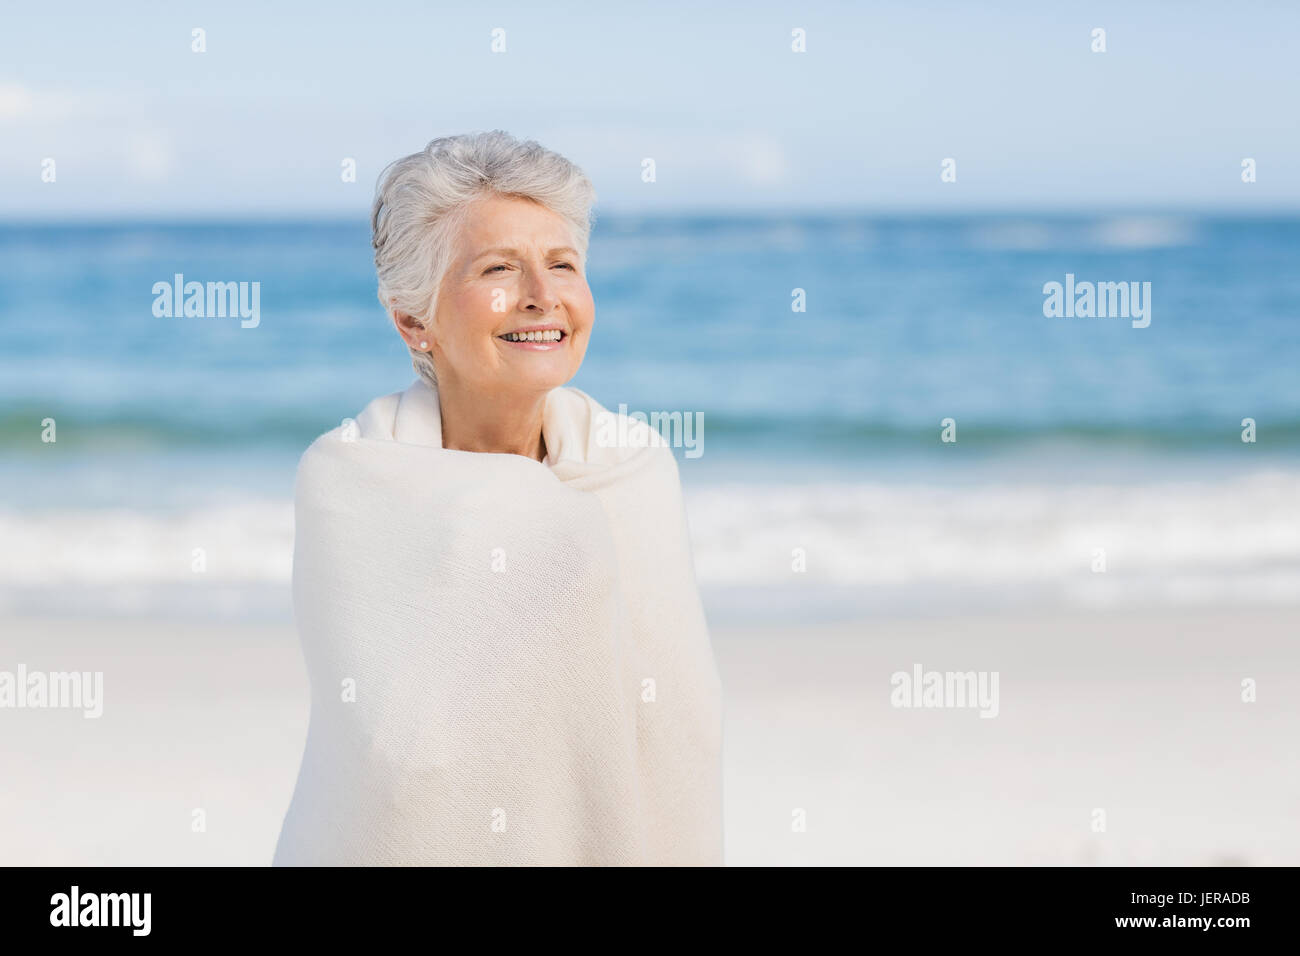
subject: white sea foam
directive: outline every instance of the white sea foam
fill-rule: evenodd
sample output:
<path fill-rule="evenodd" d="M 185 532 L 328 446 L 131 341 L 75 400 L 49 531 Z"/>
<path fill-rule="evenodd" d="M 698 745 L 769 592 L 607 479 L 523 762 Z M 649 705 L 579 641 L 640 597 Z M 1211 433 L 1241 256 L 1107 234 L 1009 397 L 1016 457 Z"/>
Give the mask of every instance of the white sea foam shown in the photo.
<path fill-rule="evenodd" d="M 1119 217 L 1106 219 L 1096 224 L 1090 231 L 1094 242 L 1106 248 L 1122 249 L 1139 248 L 1161 248 L 1191 244 L 1197 240 L 1198 232 L 1193 223 L 1180 217 Z"/>
<path fill-rule="evenodd" d="M 1228 480 L 1116 485 L 990 484 L 966 486 L 828 483 L 770 488 L 720 485 L 687 493 L 701 576 L 730 583 L 761 578 L 774 582 L 788 575 L 791 547 L 804 547 L 809 555 L 809 573 L 837 583 L 882 585 L 920 581 L 1008 584 L 1029 580 L 1060 579 L 1091 570 L 1094 548 L 1106 551 L 1108 573 L 1206 571 L 1300 563 L 1300 473 L 1268 472 Z"/>
<path fill-rule="evenodd" d="M 1034 483 L 958 485 L 849 482 L 771 485 L 725 483 L 686 487 L 686 498 L 698 578 L 705 591 L 788 593 L 790 600 L 814 600 L 818 589 L 898 604 L 929 603 L 963 595 L 999 596 L 1003 600 L 1051 598 L 1075 605 L 1103 605 L 1133 601 L 1163 604 L 1229 601 L 1300 603 L 1300 472 L 1273 471 L 1220 480 L 1103 485 Z M 207 509 L 174 513 L 81 509 L 28 513 L 0 512 L 0 603 L 51 611 L 71 606 L 140 612 L 158 604 L 208 606 L 237 611 L 248 603 L 245 592 L 286 595 L 292 567 L 293 519 L 290 501 L 250 499 Z M 794 571 L 795 549 L 803 549 L 807 571 Z M 1104 552 L 1105 572 L 1092 570 Z"/>
<path fill-rule="evenodd" d="M 1033 219 L 981 222 L 971 225 L 967 231 L 967 241 L 976 248 L 995 250 L 1032 251 L 1070 249 L 1085 247 L 1118 250 L 1164 248 L 1195 244 L 1202 235 L 1195 221 L 1183 218 L 1159 216 L 1120 216 L 1081 223 Z"/>

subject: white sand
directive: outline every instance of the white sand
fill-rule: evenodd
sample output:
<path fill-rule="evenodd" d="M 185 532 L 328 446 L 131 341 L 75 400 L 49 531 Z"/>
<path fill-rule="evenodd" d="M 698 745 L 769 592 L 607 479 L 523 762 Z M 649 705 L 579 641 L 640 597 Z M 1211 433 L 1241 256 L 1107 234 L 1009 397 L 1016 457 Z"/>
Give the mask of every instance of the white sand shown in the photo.
<path fill-rule="evenodd" d="M 865 622 L 805 629 L 714 628 L 714 641 L 726 693 L 726 839 L 729 864 L 1299 864 L 1300 845 L 1300 621 L 1294 611 L 1061 613 Z M 104 671 L 104 716 L 85 720 L 77 710 L 0 710 L 0 864 L 73 865 L 268 864 L 296 776 L 308 717 L 307 681 L 292 627 L 156 621 L 10 620 L 0 621 L 0 669 Z M 890 675 L 918 663 L 928 670 L 999 671 L 999 716 L 985 720 L 972 709 L 901 709 L 890 706 Z M 1258 702 L 1242 704 L 1240 684 L 1246 676 L 1258 681 Z M 793 809 L 806 810 L 807 832 L 791 832 Z M 1093 808 L 1105 808 L 1106 832 L 1091 831 Z M 191 829 L 195 807 L 206 813 L 206 833 Z"/>
<path fill-rule="evenodd" d="M 1300 864 L 1300 645 L 1294 612 L 1046 614 L 865 623 L 831 634 L 750 633 L 720 637 L 718 651 L 729 693 L 727 752 L 727 859 L 730 864 L 1153 864 Z M 900 709 L 890 706 L 890 675 L 916 664 L 935 670 L 998 670 L 1000 714 L 983 720 L 975 710 Z M 793 807 L 807 808 L 808 832 L 789 832 Z M 1257 680 L 1258 702 L 1240 702 L 1243 677 Z M 1093 808 L 1105 809 L 1105 833 L 1092 832 Z"/>

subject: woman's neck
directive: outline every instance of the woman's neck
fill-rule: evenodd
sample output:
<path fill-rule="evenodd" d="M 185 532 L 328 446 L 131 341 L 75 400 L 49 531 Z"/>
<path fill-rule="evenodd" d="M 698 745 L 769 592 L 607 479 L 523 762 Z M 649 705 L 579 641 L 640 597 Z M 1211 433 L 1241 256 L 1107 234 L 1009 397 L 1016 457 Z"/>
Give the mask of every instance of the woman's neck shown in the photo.
<path fill-rule="evenodd" d="M 438 389 L 442 428 L 443 448 L 474 452 L 515 454 L 541 461 L 546 453 L 542 425 L 547 393 L 522 398 L 516 394 L 504 395 L 498 392 L 487 394 L 474 393 L 440 379 Z"/>

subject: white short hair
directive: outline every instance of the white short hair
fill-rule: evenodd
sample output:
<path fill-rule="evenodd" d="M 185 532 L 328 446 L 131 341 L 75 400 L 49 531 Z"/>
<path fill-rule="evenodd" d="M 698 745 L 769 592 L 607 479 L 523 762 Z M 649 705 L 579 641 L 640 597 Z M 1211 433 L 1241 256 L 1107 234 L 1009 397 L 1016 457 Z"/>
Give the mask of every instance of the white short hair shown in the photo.
<path fill-rule="evenodd" d="M 502 130 L 436 138 L 421 151 L 394 161 L 379 176 L 371 217 L 379 299 L 390 315 L 396 310 L 415 316 L 427 327 L 435 314 L 439 285 L 453 258 L 452 242 L 471 202 L 489 195 L 522 197 L 543 205 L 572 223 L 575 246 L 585 267 L 596 192 L 585 174 L 574 163 L 531 140 L 521 141 Z M 413 368 L 432 385 L 437 385 L 430 352 L 411 348 Z"/>

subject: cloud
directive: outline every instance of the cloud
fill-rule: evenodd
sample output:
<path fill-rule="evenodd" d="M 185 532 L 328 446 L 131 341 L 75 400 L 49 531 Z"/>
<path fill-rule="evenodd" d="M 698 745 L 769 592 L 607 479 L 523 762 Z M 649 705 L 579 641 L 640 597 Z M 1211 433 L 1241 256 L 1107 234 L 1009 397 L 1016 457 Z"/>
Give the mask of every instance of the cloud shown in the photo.
<path fill-rule="evenodd" d="M 0 123 L 13 123 L 35 126 L 135 112 L 130 101 L 118 95 L 90 90 L 73 93 L 63 91 L 35 90 L 21 84 L 0 82 Z"/>
<path fill-rule="evenodd" d="M 782 142 L 768 133 L 745 130 L 701 130 L 685 128 L 657 128 L 653 126 L 604 125 L 600 127 L 552 127 L 536 137 L 545 145 L 559 150 L 584 167 L 607 169 L 619 166 L 637 172 L 642 157 L 654 158 L 662 175 L 670 175 L 680 180 L 683 174 L 705 181 L 739 182 L 748 186 L 770 186 L 786 183 L 790 170 L 790 161 Z"/>
<path fill-rule="evenodd" d="M 22 119 L 32 114 L 34 110 L 34 98 L 31 92 L 24 87 L 11 84 L 0 84 L 0 122 Z"/>
<path fill-rule="evenodd" d="M 158 180 L 167 178 L 173 170 L 176 158 L 174 145 L 168 134 L 155 130 L 145 130 L 130 134 L 123 145 L 123 158 L 128 169 L 141 179 L 150 180 Z"/>
<path fill-rule="evenodd" d="M 741 175 L 749 184 L 760 186 L 778 185 L 786 181 L 789 169 L 789 163 L 783 146 L 770 136 L 750 134 L 740 137 L 734 147 L 734 154 L 738 161 Z"/>

